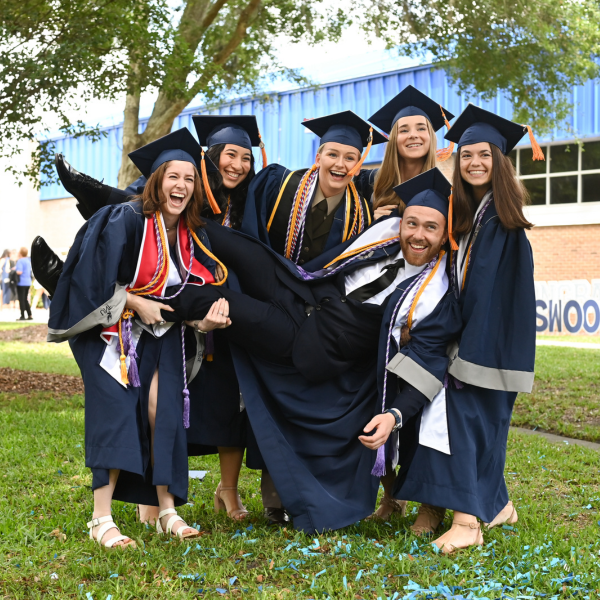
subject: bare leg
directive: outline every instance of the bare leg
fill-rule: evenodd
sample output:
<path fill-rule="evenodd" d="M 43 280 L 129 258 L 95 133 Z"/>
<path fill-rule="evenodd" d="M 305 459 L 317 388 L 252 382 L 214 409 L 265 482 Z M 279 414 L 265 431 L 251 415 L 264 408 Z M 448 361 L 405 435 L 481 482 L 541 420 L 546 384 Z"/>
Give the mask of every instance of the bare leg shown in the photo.
<path fill-rule="evenodd" d="M 248 516 L 248 512 L 245 508 L 242 503 L 237 489 L 244 451 L 243 448 L 233 447 L 218 447 L 221 475 L 221 481 L 215 494 L 216 498 L 222 502 L 228 515 L 235 520 L 242 520 Z"/>
<path fill-rule="evenodd" d="M 109 484 L 98 489 L 94 490 L 94 505 L 93 518 L 99 518 L 105 516 L 111 515 L 111 510 L 112 498 L 120 470 L 112 469 L 109 472 Z M 112 528 L 107 531 L 102 538 L 102 542 L 104 543 L 121 534 L 118 529 Z M 115 543 L 114 546 L 126 546 L 135 543 L 130 538 Z M 92 533 L 95 536 L 101 525 L 92 528 Z"/>
<path fill-rule="evenodd" d="M 393 513 L 397 512 L 401 514 L 401 516 L 405 516 L 407 502 L 403 500 L 397 500 L 393 495 L 393 488 L 396 477 L 396 472 L 392 468 L 390 463 L 386 463 L 386 474 L 379 479 L 384 489 L 384 494 L 379 507 L 368 519 L 388 519 Z"/>
<path fill-rule="evenodd" d="M 154 465 L 154 436 L 156 419 L 158 396 L 158 388 L 159 380 L 158 371 L 155 371 L 150 387 L 149 393 L 148 414 L 151 438 L 151 461 Z M 159 512 L 169 508 L 174 508 L 174 496 L 168 492 L 168 486 L 164 486 L 156 485 L 159 502 Z M 183 527 L 183 533 L 196 533 L 195 529 L 187 526 L 183 521 L 178 521 L 173 525 L 172 532 L 175 535 L 179 529 Z M 166 524 L 172 515 L 166 515 L 162 520 L 163 529 L 166 529 Z M 158 511 L 155 517 L 158 518 Z"/>
<path fill-rule="evenodd" d="M 514 524 L 518 521 L 518 517 L 517 512 L 511 500 L 509 500 L 507 504 L 498 515 L 494 518 L 492 522 L 486 524 L 487 528 L 491 529 L 495 527 L 506 523 L 510 524 Z"/>
<path fill-rule="evenodd" d="M 454 517 L 451 529 L 438 538 L 434 542 L 442 552 L 448 554 L 458 549 L 461 549 L 476 545 L 483 545 L 483 538 L 480 526 L 475 516 L 464 513 L 458 511 L 454 511 Z"/>
<path fill-rule="evenodd" d="M 33 309 L 37 309 L 37 305 L 42 296 L 44 292 L 44 288 L 39 288 L 41 289 L 37 289 L 31 303 L 31 308 Z"/>

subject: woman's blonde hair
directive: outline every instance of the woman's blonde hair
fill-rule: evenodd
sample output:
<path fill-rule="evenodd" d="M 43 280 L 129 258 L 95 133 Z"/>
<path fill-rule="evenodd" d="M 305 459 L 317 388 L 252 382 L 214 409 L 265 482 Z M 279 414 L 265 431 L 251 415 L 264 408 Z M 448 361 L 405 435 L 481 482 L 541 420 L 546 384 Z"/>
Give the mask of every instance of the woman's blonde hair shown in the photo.
<path fill-rule="evenodd" d="M 376 175 L 374 183 L 373 198 L 373 208 L 375 209 L 381 206 L 390 205 L 398 205 L 401 213 L 405 205 L 393 190 L 394 187 L 402 183 L 399 162 L 400 159 L 397 147 L 398 125 L 399 121 L 396 121 L 391 130 L 384 156 L 383 162 Z M 422 173 L 436 167 L 437 136 L 429 120 L 425 119 L 430 138 L 430 146 L 423 165 Z"/>

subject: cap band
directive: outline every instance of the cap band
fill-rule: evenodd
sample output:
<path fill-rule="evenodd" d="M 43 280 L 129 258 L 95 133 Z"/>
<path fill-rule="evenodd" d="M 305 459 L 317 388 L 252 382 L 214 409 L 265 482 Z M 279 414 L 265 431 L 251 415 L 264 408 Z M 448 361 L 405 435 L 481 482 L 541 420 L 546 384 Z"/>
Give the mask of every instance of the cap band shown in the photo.
<path fill-rule="evenodd" d="M 427 120 L 431 122 L 431 120 L 427 113 L 423 110 L 415 106 L 406 106 L 397 113 L 394 118 L 392 122 L 392 126 L 401 118 L 411 116 L 424 116 Z"/>
<path fill-rule="evenodd" d="M 507 140 L 496 127 L 484 122 L 477 122 L 466 129 L 462 135 L 458 144 L 458 148 L 463 146 L 486 142 L 493 144 L 499 148 L 503 154 L 506 154 Z"/>
<path fill-rule="evenodd" d="M 150 174 L 154 173 L 158 167 L 167 162 L 175 160 L 189 162 L 193 164 L 197 169 L 197 164 L 193 158 L 190 154 L 182 150 L 178 149 L 170 149 L 162 151 L 157 158 L 153 163 L 151 169 Z"/>
<path fill-rule="evenodd" d="M 230 144 L 239 146 L 252 151 L 252 144 L 248 132 L 240 126 L 232 123 L 226 123 L 216 127 L 206 138 L 207 145 L 209 148 L 217 144 Z"/>
<path fill-rule="evenodd" d="M 362 153 L 363 148 L 363 144 L 361 136 L 357 129 L 348 125 L 332 125 L 320 139 L 321 144 L 328 142 L 334 142 L 354 147 Z"/>

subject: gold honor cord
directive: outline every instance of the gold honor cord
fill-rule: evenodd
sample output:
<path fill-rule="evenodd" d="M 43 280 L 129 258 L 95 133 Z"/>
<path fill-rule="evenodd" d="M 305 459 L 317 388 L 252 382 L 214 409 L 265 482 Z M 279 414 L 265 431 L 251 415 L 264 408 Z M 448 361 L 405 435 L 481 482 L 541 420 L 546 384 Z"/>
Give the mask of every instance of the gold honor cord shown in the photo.
<path fill-rule="evenodd" d="M 345 259 L 345 258 L 349 258 L 358 254 L 375 246 L 376 246 L 397 240 L 399 240 L 399 236 L 395 236 L 383 240 L 370 243 L 340 255 L 333 260 L 331 262 L 324 266 L 324 268 L 328 268 L 338 262 Z"/>
<path fill-rule="evenodd" d="M 224 278 L 221 281 L 213 283 L 212 285 L 219 286 L 225 283 L 227 279 L 228 275 L 228 271 L 225 265 L 219 260 L 216 257 L 212 252 L 208 250 L 200 240 L 194 231 L 190 229 L 191 234 L 193 238 L 196 243 L 202 250 L 205 254 L 214 260 L 217 264 L 221 266 L 224 274 Z"/>
<path fill-rule="evenodd" d="M 291 171 L 285 180 L 279 192 L 275 205 L 273 209 L 267 225 L 267 231 L 270 231 L 270 229 L 279 205 L 283 194 L 288 183 L 291 177 L 296 171 Z"/>
<path fill-rule="evenodd" d="M 407 321 L 407 325 L 410 330 L 412 323 L 413 315 L 416 308 L 417 303 L 420 298 L 426 287 L 430 282 L 434 276 L 438 269 L 442 259 L 446 252 L 442 250 L 439 255 L 436 263 L 431 272 L 427 277 L 415 296 L 410 308 Z"/>

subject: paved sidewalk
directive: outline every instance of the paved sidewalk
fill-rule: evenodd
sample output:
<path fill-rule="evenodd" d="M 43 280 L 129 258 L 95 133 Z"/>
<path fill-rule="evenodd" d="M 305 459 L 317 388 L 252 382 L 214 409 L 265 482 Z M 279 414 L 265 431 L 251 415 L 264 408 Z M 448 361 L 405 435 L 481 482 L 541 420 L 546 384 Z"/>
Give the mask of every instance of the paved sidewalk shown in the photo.
<path fill-rule="evenodd" d="M 13 309 L 3 308 L 0 312 L 0 322 L 16 322 L 20 315 L 20 309 Z M 28 323 L 47 324 L 49 311 L 44 309 L 35 309 L 32 311 L 33 321 L 27 321 L 23 322 L 24 324 Z"/>
<path fill-rule="evenodd" d="M 511 425 L 510 430 L 514 432 L 544 437 L 544 438 L 553 443 L 565 443 L 583 446 L 593 450 L 600 451 L 600 444 L 593 442 L 571 438 L 564 437 L 544 431 L 534 430 L 518 427 L 512 427 Z"/>

